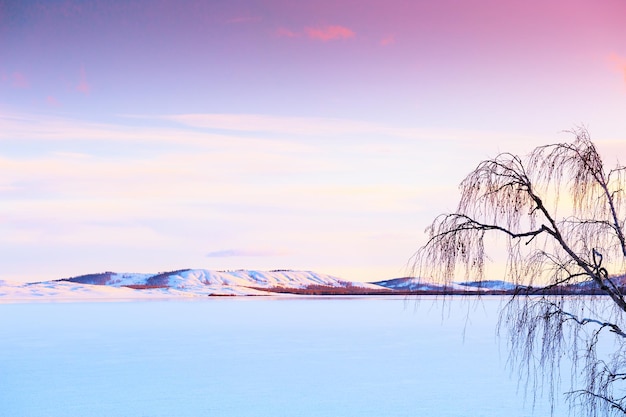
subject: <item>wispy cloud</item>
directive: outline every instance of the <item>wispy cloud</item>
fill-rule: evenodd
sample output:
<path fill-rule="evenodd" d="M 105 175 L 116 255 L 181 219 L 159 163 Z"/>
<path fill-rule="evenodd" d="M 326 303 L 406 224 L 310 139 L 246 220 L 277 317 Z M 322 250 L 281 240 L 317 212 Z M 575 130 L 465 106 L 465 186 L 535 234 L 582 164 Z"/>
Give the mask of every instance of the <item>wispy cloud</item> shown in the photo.
<path fill-rule="evenodd" d="M 396 128 L 363 121 L 259 115 L 207 114 L 144 116 L 102 123 L 39 115 L 0 114 L 0 145 L 18 146 L 19 153 L 0 155 L 0 217 L 3 229 L 0 238 L 0 248 L 28 245 L 29 253 L 54 254 L 57 248 L 70 247 L 76 258 L 101 259 L 91 255 L 105 246 L 110 253 L 120 250 L 120 259 L 132 259 L 162 270 L 173 262 L 182 267 L 208 262 L 218 269 L 294 267 L 313 265 L 324 270 L 347 259 L 357 265 L 372 248 L 372 235 L 388 233 L 390 237 L 377 239 L 375 257 L 382 249 L 397 254 L 406 240 L 392 236 L 413 228 L 414 215 L 428 209 L 427 201 L 443 201 L 432 189 L 446 182 L 440 176 L 459 178 L 467 170 L 452 156 L 461 153 L 467 161 L 484 152 L 480 141 L 511 141 L 508 135 Z M 471 151 L 450 153 L 456 147 L 466 146 Z M 87 269 L 102 269 L 110 267 L 91 264 Z M 454 195 L 454 186 L 440 195 Z M 225 129 L 218 134 L 204 129 Z M 524 150 L 528 147 L 528 139 L 523 137 Z"/>
<path fill-rule="evenodd" d="M 251 249 L 225 249 L 207 253 L 205 257 L 216 258 L 239 257 L 268 257 L 285 256 L 289 254 L 284 251 L 259 250 Z"/>
<path fill-rule="evenodd" d="M 357 133 L 370 131 L 380 126 L 365 122 L 325 118 L 310 118 L 288 117 L 248 114 L 181 114 L 160 116 L 164 119 L 177 122 L 190 127 L 245 132 L 292 134 L 311 136 L 312 135 L 328 135 L 346 133 Z"/>
<path fill-rule="evenodd" d="M 393 33 L 382 38 L 379 42 L 380 45 L 385 46 L 391 45 L 395 43 L 396 42 L 395 35 L 394 37 Z"/>
<path fill-rule="evenodd" d="M 30 87 L 30 83 L 26 76 L 23 73 L 19 72 L 14 72 L 11 77 L 12 81 L 12 86 L 16 88 L 28 88 Z"/>
<path fill-rule="evenodd" d="M 0 111 L 0 123 L 3 127 L 0 131 L 0 140 L 49 141 L 47 142 L 70 140 L 82 142 L 90 142 L 99 141 L 167 143 L 176 143 L 180 145 L 188 145 L 208 147 L 224 146 L 229 142 L 238 146 L 249 145 L 253 139 L 247 138 L 239 138 L 235 135 L 210 134 L 192 131 L 183 127 L 179 128 L 154 127 L 149 125 L 132 128 L 120 124 L 91 122 L 60 117 L 14 113 L 4 113 Z M 150 121 L 156 118 L 145 118 Z"/>
<path fill-rule="evenodd" d="M 275 35 L 279 37 L 294 38 L 296 38 L 301 36 L 300 34 L 289 29 L 288 28 L 280 27 L 275 31 Z"/>
<path fill-rule="evenodd" d="M 616 71 L 622 73 L 625 86 L 626 86 L 626 58 L 618 55 L 614 53 L 611 53 L 608 58 L 612 68 Z"/>
<path fill-rule="evenodd" d="M 338 25 L 332 25 L 334 26 L 312 27 L 307 27 L 300 31 L 294 31 L 288 28 L 282 27 L 276 29 L 275 33 L 276 37 L 293 38 L 305 37 L 312 40 L 316 40 L 326 42 L 330 41 L 354 38 L 356 34 L 354 31 L 346 27 Z"/>
<path fill-rule="evenodd" d="M 310 39 L 320 40 L 326 42 L 326 41 L 355 38 L 355 34 L 356 35 L 354 31 L 346 27 L 338 25 L 332 25 L 334 26 L 314 27 L 306 27 L 305 32 Z"/>
<path fill-rule="evenodd" d="M 262 20 L 263 19 L 259 16 L 242 16 L 238 17 L 235 17 L 227 20 L 226 22 L 232 24 L 238 24 L 247 23 L 258 22 Z"/>
<path fill-rule="evenodd" d="M 77 85 L 76 86 L 76 90 L 83 94 L 87 95 L 91 92 L 91 87 L 87 80 L 86 72 L 84 66 L 81 66 L 80 70 L 79 81 Z"/>
<path fill-rule="evenodd" d="M 342 138 L 341 142 L 334 143 L 350 144 L 361 147 L 366 146 L 369 137 L 376 143 L 380 143 L 381 137 L 407 139 L 413 142 L 451 141 L 469 146 L 505 141 L 524 145 L 525 150 L 528 146 L 529 136 L 495 131 L 477 131 L 453 129 L 435 129 L 398 127 L 358 120 L 308 117 L 291 117 L 257 114 L 208 114 L 128 115 L 123 117 L 137 119 L 132 127 L 124 124 L 90 122 L 57 117 L 0 112 L 0 140 L 21 140 L 27 142 L 40 141 L 114 142 L 125 142 L 161 144 L 174 143 L 179 146 L 191 146 L 195 149 L 208 149 L 229 152 L 236 149 L 246 149 L 252 152 L 279 153 L 286 154 L 311 152 L 317 145 L 309 138 Z M 155 126 L 155 121 L 178 122 L 179 126 Z M 138 120 L 145 120 L 143 126 Z M 544 137 L 545 142 L 551 137 Z"/>
<path fill-rule="evenodd" d="M 55 151 L 57 152 L 53 152 L 53 155 L 63 158 L 78 159 L 92 158 L 92 155 L 84 153 L 77 152 L 73 152 Z"/>
<path fill-rule="evenodd" d="M 524 135 L 506 134 L 502 132 L 490 131 L 477 131 L 450 129 L 435 129 L 398 127 L 358 120 L 308 117 L 290 117 L 254 114 L 208 114 L 198 113 L 194 114 L 161 115 L 159 119 L 173 121 L 189 127 L 223 131 L 225 135 L 236 132 L 272 134 L 276 137 L 280 135 L 290 139 L 291 144 L 295 136 L 324 138 L 328 137 L 341 137 L 344 143 L 348 142 L 348 136 L 358 136 L 360 145 L 364 145 L 367 137 L 376 137 L 375 142 L 379 143 L 381 137 L 408 139 L 412 141 L 426 140 L 431 141 L 457 141 L 467 143 L 489 143 L 502 140 L 506 137 L 508 141 L 524 143 L 528 138 Z M 155 116 L 145 116 L 150 118 Z"/>
<path fill-rule="evenodd" d="M 58 107 L 61 105 L 59 101 L 53 96 L 50 95 L 46 97 L 46 102 L 49 106 L 54 107 Z"/>

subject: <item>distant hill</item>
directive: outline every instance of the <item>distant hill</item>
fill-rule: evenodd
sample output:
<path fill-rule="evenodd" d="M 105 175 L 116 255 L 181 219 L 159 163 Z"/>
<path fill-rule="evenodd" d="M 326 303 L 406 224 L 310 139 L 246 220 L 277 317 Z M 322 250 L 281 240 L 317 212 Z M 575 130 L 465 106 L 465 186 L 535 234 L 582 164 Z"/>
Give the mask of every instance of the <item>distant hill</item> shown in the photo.
<path fill-rule="evenodd" d="M 310 271 L 277 270 L 269 271 L 245 270 L 223 271 L 216 271 L 200 269 L 184 269 L 175 271 L 154 274 L 120 273 L 106 272 L 98 274 L 92 274 L 58 280 L 84 284 L 103 285 L 115 287 L 125 287 L 137 289 L 169 289 L 205 295 L 224 294 L 248 295 L 271 291 L 271 289 L 304 289 L 314 286 L 319 287 L 340 288 L 381 289 L 373 284 L 346 281 L 330 275 L 317 273 Z"/>
<path fill-rule="evenodd" d="M 524 286 L 519 286 L 510 282 L 499 280 L 491 280 L 460 282 L 454 282 L 446 285 L 436 284 L 426 282 L 421 279 L 412 277 L 405 277 L 375 282 L 374 284 L 388 288 L 398 292 L 405 292 L 419 294 L 456 295 L 511 295 L 515 293 L 527 294 L 531 295 L 538 294 L 581 295 L 590 295 L 603 294 L 594 281 L 586 281 L 575 284 L 555 286 L 547 289 Z M 611 277 L 612 282 L 622 290 L 622 293 L 626 293 L 626 276 Z"/>
<path fill-rule="evenodd" d="M 110 271 L 35 283 L 14 283 L 0 280 L 0 300 L 23 299 L 46 299 L 51 297 L 56 299 L 97 298 L 152 298 L 218 296 L 254 296 L 287 294 L 310 295 L 509 295 L 517 292 L 524 294 L 601 294 L 594 282 L 588 282 L 551 288 L 547 291 L 526 287 L 521 287 L 509 282 L 494 280 L 457 282 L 446 285 L 430 283 L 418 278 L 404 277 L 369 283 L 347 281 L 330 275 L 307 271 L 281 270 L 266 271 L 246 270 L 217 271 L 201 269 L 183 269 L 153 274 L 147 273 L 119 273 Z M 625 287 L 626 277 L 613 277 L 613 282 L 619 287 Z"/>
<path fill-rule="evenodd" d="M 0 298 L 9 299 L 43 299 L 51 297 L 59 299 L 92 298 L 147 298 L 214 296 L 277 295 L 286 293 L 295 294 L 362 294 L 383 292 L 388 293 L 388 289 L 369 283 L 347 281 L 330 275 L 307 271 L 280 270 L 266 271 L 247 270 L 217 271 L 198 269 L 184 269 L 153 274 L 105 272 L 89 274 L 50 281 L 21 284 L 0 281 Z"/>

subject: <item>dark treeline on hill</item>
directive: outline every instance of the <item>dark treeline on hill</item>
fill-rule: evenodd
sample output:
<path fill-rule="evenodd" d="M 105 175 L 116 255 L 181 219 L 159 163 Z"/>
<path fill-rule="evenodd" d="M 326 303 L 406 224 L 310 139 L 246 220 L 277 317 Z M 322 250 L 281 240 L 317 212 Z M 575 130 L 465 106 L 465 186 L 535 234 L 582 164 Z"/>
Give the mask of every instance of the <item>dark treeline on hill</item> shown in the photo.
<path fill-rule="evenodd" d="M 429 283 L 413 277 L 405 277 L 369 283 L 378 285 L 378 288 L 366 287 L 350 282 L 345 282 L 338 286 L 317 284 L 311 284 L 303 287 L 273 286 L 269 287 L 247 286 L 253 289 L 271 293 L 310 295 L 469 295 L 563 295 L 602 295 L 606 293 L 591 282 L 586 282 L 539 287 L 523 286 L 518 286 L 502 281 L 484 281 L 462 282 L 444 285 Z M 176 270 L 158 273 L 145 279 L 146 281 L 122 286 L 139 290 L 146 289 L 169 288 L 169 278 L 174 275 L 191 270 L 189 269 Z M 89 274 L 56 280 L 56 282 L 69 282 L 93 285 L 116 285 L 115 272 L 107 272 Z M 626 276 L 619 276 L 610 278 L 622 291 L 626 291 Z M 275 270 L 271 272 L 289 272 L 289 270 Z"/>
<path fill-rule="evenodd" d="M 182 269 L 173 271 L 163 272 L 153 276 L 147 279 L 146 285 L 158 288 L 167 287 L 167 285 L 171 276 L 183 272 L 191 270 L 189 269 Z"/>
<path fill-rule="evenodd" d="M 401 289 L 387 288 L 375 289 L 349 285 L 343 287 L 339 287 L 320 285 L 310 285 L 303 288 L 275 287 L 250 287 L 250 288 L 271 293 L 308 295 L 462 295 L 466 296 L 481 295 L 554 295 L 558 296 L 577 295 L 602 295 L 604 293 L 593 287 L 582 285 L 577 285 L 557 286 L 549 288 L 518 287 L 510 289 L 495 289 L 481 288 L 479 283 L 472 283 L 477 286 L 468 286 L 465 288 L 456 288 L 446 287 L 423 289 Z"/>

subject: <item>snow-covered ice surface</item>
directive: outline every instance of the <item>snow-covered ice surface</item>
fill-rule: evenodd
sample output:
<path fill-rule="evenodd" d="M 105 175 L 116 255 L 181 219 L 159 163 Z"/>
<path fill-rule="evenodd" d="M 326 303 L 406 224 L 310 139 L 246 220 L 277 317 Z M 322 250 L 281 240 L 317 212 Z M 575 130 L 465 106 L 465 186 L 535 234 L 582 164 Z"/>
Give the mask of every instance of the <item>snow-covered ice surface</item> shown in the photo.
<path fill-rule="evenodd" d="M 22 303 L 0 304 L 0 415 L 39 417 L 73 416 L 180 417 L 190 416 L 353 417 L 377 416 L 497 417 L 549 416 L 547 404 L 541 403 L 533 410 L 517 389 L 517 376 L 505 370 L 506 353 L 500 353 L 494 335 L 498 298 L 485 298 L 466 321 L 468 305 L 450 301 L 450 317 L 444 320 L 438 301 L 407 301 L 401 297 L 336 297 L 329 298 L 245 297 L 157 301 L 93 303 Z M 560 417 L 567 415 L 563 403 L 553 415 Z"/>

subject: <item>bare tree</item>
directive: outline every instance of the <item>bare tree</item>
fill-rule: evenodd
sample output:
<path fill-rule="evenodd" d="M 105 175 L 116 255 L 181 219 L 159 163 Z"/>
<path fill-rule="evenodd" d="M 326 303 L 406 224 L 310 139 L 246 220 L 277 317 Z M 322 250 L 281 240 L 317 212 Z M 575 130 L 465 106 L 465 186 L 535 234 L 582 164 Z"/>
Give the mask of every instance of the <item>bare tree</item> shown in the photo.
<path fill-rule="evenodd" d="M 626 415 L 626 336 L 624 322 L 626 306 L 623 290 L 626 255 L 624 189 L 626 167 L 620 166 L 608 171 L 585 129 L 571 131 L 575 138 L 571 143 L 558 143 L 537 148 L 524 158 L 508 153 L 483 161 L 460 184 L 461 196 L 456 213 L 440 215 L 426 230 L 429 240 L 415 254 L 415 271 L 417 275 L 448 284 L 461 273 L 465 278 L 484 280 L 487 252 L 491 253 L 491 235 L 500 236 L 497 251 L 504 247 L 504 279 L 517 284 L 517 289 L 502 307 L 498 331 L 509 343 L 512 361 L 524 374 L 527 389 L 533 398 L 540 392 L 548 394 L 554 405 L 555 394 L 565 391 L 572 412 L 587 416 Z"/>

